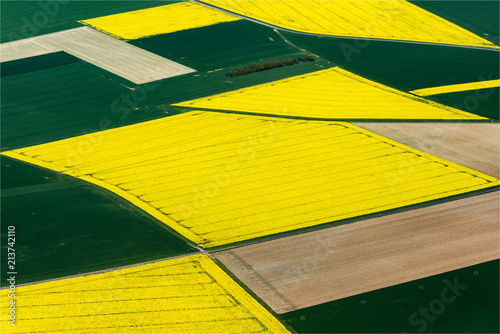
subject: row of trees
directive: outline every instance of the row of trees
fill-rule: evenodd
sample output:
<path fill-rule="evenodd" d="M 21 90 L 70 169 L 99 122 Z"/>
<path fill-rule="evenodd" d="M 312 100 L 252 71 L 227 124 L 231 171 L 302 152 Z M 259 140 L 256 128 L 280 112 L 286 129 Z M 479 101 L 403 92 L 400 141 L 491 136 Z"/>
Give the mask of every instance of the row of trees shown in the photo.
<path fill-rule="evenodd" d="M 241 67 L 237 67 L 230 71 L 226 73 L 226 76 L 234 77 L 237 76 L 244 75 L 256 72 L 263 71 L 279 67 L 287 66 L 297 64 L 303 62 L 307 62 L 314 61 L 317 59 L 310 55 L 304 55 L 303 57 L 295 58 L 286 58 L 278 60 L 267 61 L 262 63 L 256 64 L 255 63 L 248 66 Z"/>

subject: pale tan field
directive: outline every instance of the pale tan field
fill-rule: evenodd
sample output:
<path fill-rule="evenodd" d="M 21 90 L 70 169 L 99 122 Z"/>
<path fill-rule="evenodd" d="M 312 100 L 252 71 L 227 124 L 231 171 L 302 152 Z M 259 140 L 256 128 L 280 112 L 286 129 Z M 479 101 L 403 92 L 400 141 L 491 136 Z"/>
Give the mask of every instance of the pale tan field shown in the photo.
<path fill-rule="evenodd" d="M 499 191 L 422 208 L 275 240 L 217 253 L 216 257 L 276 312 L 281 313 L 322 303 L 394 285 L 499 258 Z"/>
<path fill-rule="evenodd" d="M 2 56 L 1 62 L 31 57 L 52 52 L 63 51 L 74 56 L 137 84 L 142 84 L 194 72 L 195 70 L 150 52 L 134 46 L 87 27 L 81 27 L 21 40 L 0 44 L 0 52 Z"/>

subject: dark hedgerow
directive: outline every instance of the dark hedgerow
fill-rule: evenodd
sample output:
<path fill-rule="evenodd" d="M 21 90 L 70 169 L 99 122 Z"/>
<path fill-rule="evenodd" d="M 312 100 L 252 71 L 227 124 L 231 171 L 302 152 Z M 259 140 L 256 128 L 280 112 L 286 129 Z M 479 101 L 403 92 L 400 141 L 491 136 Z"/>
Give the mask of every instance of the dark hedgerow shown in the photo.
<path fill-rule="evenodd" d="M 248 66 L 241 67 L 237 67 L 230 71 L 226 73 L 226 76 L 234 77 L 271 69 L 279 67 L 288 66 L 301 63 L 302 62 L 307 62 L 314 61 L 317 59 L 310 55 L 304 55 L 303 57 L 295 58 L 283 58 L 285 59 L 267 61 L 262 63 L 256 64 L 255 63 Z"/>

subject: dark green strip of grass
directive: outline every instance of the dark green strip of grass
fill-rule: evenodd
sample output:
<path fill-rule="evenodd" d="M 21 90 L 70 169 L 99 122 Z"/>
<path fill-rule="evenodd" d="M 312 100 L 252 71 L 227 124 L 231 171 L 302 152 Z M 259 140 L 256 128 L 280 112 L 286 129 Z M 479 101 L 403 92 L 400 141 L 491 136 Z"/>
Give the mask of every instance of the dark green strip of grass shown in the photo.
<path fill-rule="evenodd" d="M 499 120 L 500 116 L 499 111 L 500 104 L 499 93 L 499 87 L 483 89 L 476 90 L 442 94 L 431 96 L 427 96 L 424 98 L 431 100 L 456 108 L 472 113 L 495 120 Z"/>
<path fill-rule="evenodd" d="M 82 26 L 78 21 L 97 17 L 170 4 L 179 1 L 167 0 L 163 1 L 159 0 L 153 1 L 80 1 L 76 0 L 68 1 L 51 0 L 31 1 L 3 0 L 0 2 L 1 10 L 1 20 L 2 24 L 1 39 L 2 43 L 23 39 L 69 29 Z"/>
<path fill-rule="evenodd" d="M 500 12 L 500 2 L 495 0 L 463 0 L 459 1 L 425 0 L 409 0 L 414 4 L 447 20 L 458 25 L 499 46 L 500 40 L 499 36 L 500 28 L 499 20 Z"/>
<path fill-rule="evenodd" d="M 241 20 L 232 22 L 217 24 L 211 26 L 192 29 L 131 41 L 129 43 L 203 72 L 210 71 L 222 68 L 228 70 L 254 63 L 290 57 L 299 57 L 306 54 L 305 53 L 287 44 L 269 28 L 246 20 Z"/>
<path fill-rule="evenodd" d="M 283 314 L 279 316 L 298 333 L 397 333 L 404 332 L 417 333 L 498 333 L 499 329 L 498 315 L 499 311 L 499 260 L 488 262 L 382 289 L 369 292 Z"/>
<path fill-rule="evenodd" d="M 2 182 L 1 215 L 2 263 L 7 263 L 7 226 L 15 226 L 16 234 L 15 246 L 16 254 L 16 283 L 19 284 L 101 270 L 195 252 L 188 244 L 173 234 L 160 223 L 141 212 L 127 202 L 108 192 L 104 191 L 73 178 L 23 163 L 3 156 L 1 160 Z M 1 286 L 7 285 L 6 270 L 2 270 Z"/>
<path fill-rule="evenodd" d="M 495 79 L 499 79 L 499 57 L 500 53 L 494 50 L 485 50 L 444 46 L 369 40 L 364 41 L 360 40 L 309 36 L 289 33 L 283 33 L 289 40 L 312 53 L 319 55 L 349 71 L 364 77 L 403 91 L 409 91 L 424 88 Z"/>
<path fill-rule="evenodd" d="M 2 63 L 0 65 L 0 74 L 2 78 L 14 75 L 18 75 L 41 70 L 56 67 L 77 63 L 82 61 L 81 60 L 64 52 L 57 52 L 35 57 L 25 58 Z"/>

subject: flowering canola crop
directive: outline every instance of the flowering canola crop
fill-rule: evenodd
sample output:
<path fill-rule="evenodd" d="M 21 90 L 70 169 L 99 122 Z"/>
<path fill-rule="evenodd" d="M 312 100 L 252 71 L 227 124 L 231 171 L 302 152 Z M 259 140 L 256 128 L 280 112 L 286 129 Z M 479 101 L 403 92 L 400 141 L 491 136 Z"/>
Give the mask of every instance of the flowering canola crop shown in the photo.
<path fill-rule="evenodd" d="M 410 93 L 421 96 L 426 96 L 449 93 L 484 89 L 500 87 L 500 78 L 495 80 L 491 80 L 460 84 L 441 86 L 437 87 L 425 88 L 411 91 Z"/>
<path fill-rule="evenodd" d="M 201 333 L 288 333 L 285 327 L 205 255 L 195 255 L 187 257 L 132 267 L 108 272 L 24 286 L 16 288 L 16 327 L 7 324 L 7 316 L 3 315 L 11 298 L 7 298 L 7 290 L 1 290 L 2 304 L 2 333 Z"/>
<path fill-rule="evenodd" d="M 118 38 L 129 40 L 149 36 L 168 33 L 211 25 L 224 22 L 239 20 L 238 17 L 194 3 L 188 2 L 182 2 L 173 4 L 101 17 L 80 21 L 82 23 L 95 28 L 98 30 Z"/>
<path fill-rule="evenodd" d="M 184 102 L 176 104 L 180 106 L 270 114 L 322 118 L 349 119 L 485 119 L 482 117 L 414 96 L 360 77 L 342 69 L 335 67 L 333 68 L 241 89 L 216 95 Z"/>
<path fill-rule="evenodd" d="M 367 1 L 353 0 L 327 0 L 317 1 L 295 0 L 204 0 L 205 3 L 248 17 L 273 25 L 292 30 L 316 34 L 322 34 L 338 36 L 357 37 L 410 41 L 498 48 L 494 44 L 458 26 L 406 1 L 398 0 L 371 0 Z"/>
<path fill-rule="evenodd" d="M 210 112 L 194 111 L 169 117 L 3 153 L 7 156 L 62 172 L 105 188 L 121 196 L 203 247 L 213 247 L 401 207 L 499 185 L 498 180 L 483 174 L 418 151 L 347 123 L 340 122 L 310 121 Z"/>

